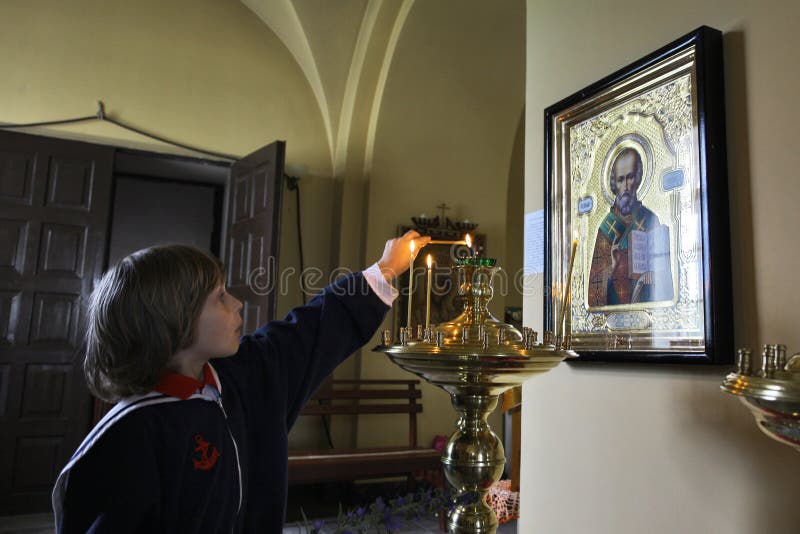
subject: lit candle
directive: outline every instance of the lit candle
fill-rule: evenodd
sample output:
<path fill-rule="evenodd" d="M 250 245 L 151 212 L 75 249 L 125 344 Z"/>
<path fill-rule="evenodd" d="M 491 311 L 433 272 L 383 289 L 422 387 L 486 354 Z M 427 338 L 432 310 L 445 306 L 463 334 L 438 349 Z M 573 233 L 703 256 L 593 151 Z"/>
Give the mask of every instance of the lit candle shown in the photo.
<path fill-rule="evenodd" d="M 566 281 L 565 292 L 564 298 L 562 300 L 561 317 L 557 325 L 557 331 L 560 335 L 557 337 L 562 337 L 564 333 L 564 321 L 566 312 L 571 300 L 571 279 L 573 270 L 575 255 L 578 243 L 577 234 L 574 240 L 573 240 L 569 263 L 568 274 Z"/>
<path fill-rule="evenodd" d="M 410 249 L 409 272 L 408 297 L 407 327 L 411 327 L 412 309 L 413 285 L 413 269 L 414 259 L 415 243 L 413 239 L 410 242 Z"/>
<path fill-rule="evenodd" d="M 426 330 L 430 325 L 430 316 L 431 294 L 432 262 L 432 257 L 429 253 L 427 256 L 427 288 L 426 311 L 426 320 L 425 324 Z"/>

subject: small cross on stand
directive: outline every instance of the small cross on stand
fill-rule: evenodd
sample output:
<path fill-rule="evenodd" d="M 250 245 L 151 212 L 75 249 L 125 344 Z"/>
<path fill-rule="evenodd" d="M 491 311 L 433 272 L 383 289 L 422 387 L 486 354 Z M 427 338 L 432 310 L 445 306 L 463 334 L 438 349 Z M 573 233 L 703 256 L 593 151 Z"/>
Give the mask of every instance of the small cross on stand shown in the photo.
<path fill-rule="evenodd" d="M 447 204 L 443 202 L 442 204 L 436 206 L 437 209 L 441 210 L 441 224 L 444 224 L 446 219 L 445 215 L 445 211 L 451 209 L 451 207 L 446 205 Z"/>

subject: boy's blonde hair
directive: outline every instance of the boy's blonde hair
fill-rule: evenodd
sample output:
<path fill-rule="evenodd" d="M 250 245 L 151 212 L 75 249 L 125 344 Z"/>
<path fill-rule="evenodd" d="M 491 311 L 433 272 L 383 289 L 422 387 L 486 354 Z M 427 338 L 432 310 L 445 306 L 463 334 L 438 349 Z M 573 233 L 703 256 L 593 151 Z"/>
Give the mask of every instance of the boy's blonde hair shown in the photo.
<path fill-rule="evenodd" d="M 196 336 L 196 324 L 206 298 L 224 279 L 222 264 L 208 253 L 194 247 L 182 245 L 162 245 L 140 250 L 124 258 L 104 275 L 90 297 L 87 322 L 84 370 L 89 388 L 96 397 L 113 402 L 130 395 L 150 392 L 164 373 L 168 359 L 177 352 L 192 345 Z"/>

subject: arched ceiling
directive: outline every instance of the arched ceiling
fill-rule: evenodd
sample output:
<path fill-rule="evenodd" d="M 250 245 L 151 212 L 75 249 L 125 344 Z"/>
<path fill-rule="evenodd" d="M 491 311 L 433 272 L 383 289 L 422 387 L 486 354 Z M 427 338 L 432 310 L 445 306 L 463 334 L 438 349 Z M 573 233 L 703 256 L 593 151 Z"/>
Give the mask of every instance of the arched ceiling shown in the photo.
<path fill-rule="evenodd" d="M 371 87 L 369 94 L 359 93 L 359 97 L 367 100 L 360 104 L 370 106 L 365 162 L 370 162 L 370 148 L 381 100 L 382 92 L 397 40 L 413 0 L 394 1 L 370 0 L 242 0 L 282 41 L 298 63 L 308 80 L 319 106 L 326 130 L 334 176 L 341 173 L 346 163 L 350 133 L 359 87 Z"/>

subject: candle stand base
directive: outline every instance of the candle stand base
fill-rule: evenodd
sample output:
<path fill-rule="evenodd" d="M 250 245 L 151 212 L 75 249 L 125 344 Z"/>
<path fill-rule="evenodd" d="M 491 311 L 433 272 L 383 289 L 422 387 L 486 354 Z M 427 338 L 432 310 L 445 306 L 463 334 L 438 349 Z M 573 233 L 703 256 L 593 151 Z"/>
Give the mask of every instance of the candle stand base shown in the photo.
<path fill-rule="evenodd" d="M 455 508 L 451 514 L 448 528 L 450 532 L 479 533 L 495 532 L 499 523 L 493 511 L 486 501 L 490 487 L 497 482 L 502 474 L 505 462 L 504 448 L 500 439 L 491 429 L 487 422 L 488 415 L 497 407 L 498 396 L 466 395 L 454 395 L 452 399 L 453 405 L 461 415 L 457 424 L 458 429 L 450 438 L 443 453 L 442 459 L 445 475 L 452 486 L 457 489 Z"/>

